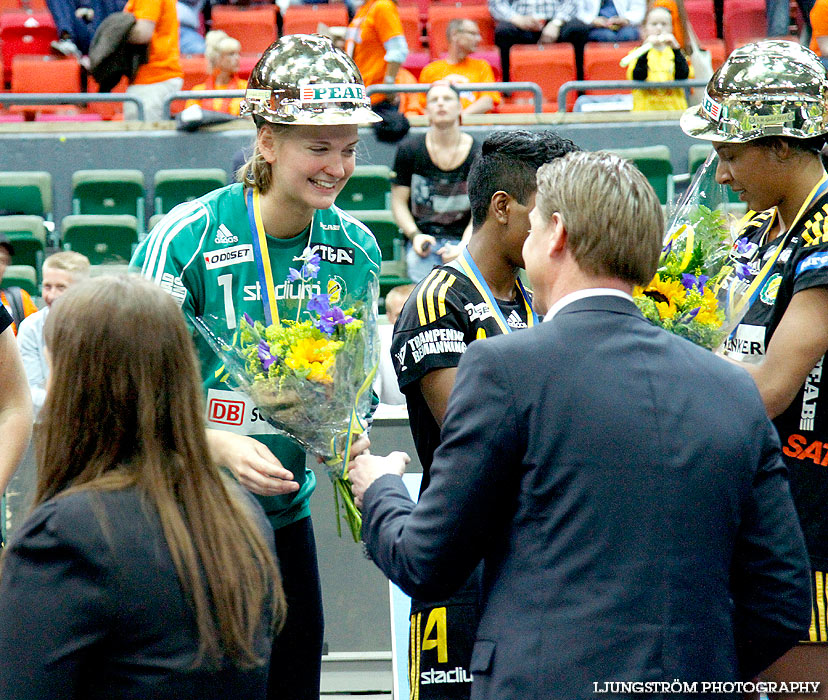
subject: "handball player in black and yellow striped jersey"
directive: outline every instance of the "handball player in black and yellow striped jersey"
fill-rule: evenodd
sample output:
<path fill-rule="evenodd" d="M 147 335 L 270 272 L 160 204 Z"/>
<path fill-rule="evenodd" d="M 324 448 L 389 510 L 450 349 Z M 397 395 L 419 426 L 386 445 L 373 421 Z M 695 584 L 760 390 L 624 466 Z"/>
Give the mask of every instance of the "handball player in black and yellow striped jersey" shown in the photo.
<path fill-rule="evenodd" d="M 518 130 L 492 133 L 485 141 L 469 172 L 468 189 L 472 214 L 473 234 L 467 248 L 451 263 L 434 268 L 410 295 L 396 324 L 392 346 L 392 357 L 401 390 L 405 394 L 414 441 L 423 469 L 421 493 L 428 487 L 430 465 L 440 438 L 440 428 L 455 378 L 457 365 L 469 342 L 525 328 L 539 322 L 531 307 L 531 296 L 518 279 L 518 270 L 523 267 L 522 248 L 529 231 L 529 213 L 534 205 L 538 167 L 579 148 L 551 131 L 534 133 Z M 409 658 L 410 699 L 414 700 L 469 698 L 472 677 L 468 669 L 477 626 L 480 579 L 479 567 L 462 589 L 447 601 L 412 601 Z"/>

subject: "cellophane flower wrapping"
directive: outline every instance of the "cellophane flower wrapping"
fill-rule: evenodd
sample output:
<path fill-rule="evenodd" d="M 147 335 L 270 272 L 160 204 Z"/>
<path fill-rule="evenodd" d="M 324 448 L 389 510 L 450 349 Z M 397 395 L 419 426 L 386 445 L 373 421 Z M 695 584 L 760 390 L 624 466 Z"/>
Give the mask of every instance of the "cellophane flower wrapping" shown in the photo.
<path fill-rule="evenodd" d="M 645 317 L 655 324 L 710 350 L 718 348 L 738 324 L 746 311 L 750 274 L 746 266 L 731 259 L 730 252 L 742 243 L 736 238 L 738 219 L 728 211 L 733 207 L 728 201 L 726 189 L 715 181 L 716 155 L 714 151 L 699 170 L 667 223 L 665 239 L 657 273 L 647 286 L 634 288 L 633 298 Z"/>
<path fill-rule="evenodd" d="M 236 329 L 228 332 L 224 318 L 203 315 L 195 319 L 195 326 L 224 363 L 225 381 L 235 390 L 245 393 L 253 400 L 262 416 L 280 433 L 289 437 L 323 460 L 334 486 L 338 529 L 340 533 L 340 500 L 344 507 L 344 516 L 355 541 L 360 540 L 361 516 L 355 505 L 347 472 L 348 454 L 352 439 L 365 429 L 372 406 L 372 383 L 379 360 L 376 304 L 378 283 L 375 277 L 359 294 L 340 298 L 335 295 L 317 294 L 305 300 L 279 301 L 280 321 L 267 326 L 245 314 L 237 320 Z M 288 279 L 294 281 L 314 270 L 313 258 L 309 257 L 301 271 L 293 270 Z"/>

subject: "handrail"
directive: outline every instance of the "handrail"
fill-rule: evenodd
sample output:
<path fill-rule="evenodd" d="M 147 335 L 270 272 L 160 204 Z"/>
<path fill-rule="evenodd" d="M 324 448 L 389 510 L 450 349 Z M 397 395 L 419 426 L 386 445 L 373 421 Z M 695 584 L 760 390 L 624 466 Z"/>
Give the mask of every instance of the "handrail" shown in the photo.
<path fill-rule="evenodd" d="M 628 80 L 593 80 L 569 81 L 562 84 L 558 92 L 558 112 L 566 112 L 566 100 L 568 93 L 572 91 L 591 90 L 634 89 L 690 88 L 705 87 L 709 81 L 701 79 L 690 79 L 686 80 L 662 81 L 655 82 Z"/>
<path fill-rule="evenodd" d="M 173 102 L 182 100 L 197 99 L 224 98 L 237 98 L 244 97 L 245 93 L 245 89 L 236 89 L 234 90 L 208 90 L 188 91 L 184 90 L 173 93 L 165 99 L 162 111 L 171 118 L 171 106 Z"/>
<path fill-rule="evenodd" d="M 140 98 L 122 93 L 8 93 L 2 92 L 0 96 L 0 104 L 25 104 L 38 105 L 81 104 L 96 102 L 106 103 L 111 102 L 129 102 L 135 104 L 137 108 L 137 119 L 144 120 L 144 105 Z"/>
<path fill-rule="evenodd" d="M 539 85 L 532 82 L 493 82 L 489 83 L 466 83 L 456 84 L 455 88 L 465 91 L 479 92 L 484 91 L 495 91 L 508 93 L 517 92 L 531 92 L 533 95 L 534 111 L 539 114 L 542 110 L 543 94 Z M 366 87 L 366 91 L 369 96 L 376 93 L 424 93 L 431 89 L 432 83 L 417 83 L 415 84 L 377 84 Z"/>

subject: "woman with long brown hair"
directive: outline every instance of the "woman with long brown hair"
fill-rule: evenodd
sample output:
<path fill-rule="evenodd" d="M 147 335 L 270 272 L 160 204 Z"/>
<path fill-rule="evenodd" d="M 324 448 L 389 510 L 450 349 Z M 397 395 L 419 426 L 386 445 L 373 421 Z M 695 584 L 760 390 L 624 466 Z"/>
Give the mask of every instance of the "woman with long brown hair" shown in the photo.
<path fill-rule="evenodd" d="M 42 414 L 43 434 L 38 449 L 39 468 L 33 513 L 11 538 L 0 569 L 0 696 L 5 700 L 73 698 L 105 699 L 264 698 L 273 632 L 284 611 L 284 600 L 264 514 L 251 496 L 220 473 L 209 457 L 205 434 L 199 370 L 190 335 L 175 300 L 150 282 L 136 276 L 98 278 L 76 285 L 55 302 L 43 331 L 51 360 L 50 385 Z"/>

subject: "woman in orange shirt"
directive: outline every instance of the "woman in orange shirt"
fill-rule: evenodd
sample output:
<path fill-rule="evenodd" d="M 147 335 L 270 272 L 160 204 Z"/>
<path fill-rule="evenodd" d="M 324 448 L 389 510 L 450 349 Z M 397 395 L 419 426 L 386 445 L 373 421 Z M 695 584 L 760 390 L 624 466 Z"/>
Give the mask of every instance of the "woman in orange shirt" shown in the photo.
<path fill-rule="evenodd" d="M 248 83 L 237 75 L 240 64 L 240 55 L 241 45 L 239 41 L 231 37 L 221 30 L 215 30 L 207 33 L 205 38 L 206 46 L 205 53 L 211 73 L 204 82 L 195 86 L 192 90 L 244 90 Z M 220 112 L 224 112 L 239 117 L 241 98 L 233 98 L 225 97 L 196 100 L 188 100 L 186 107 L 198 104 L 204 109 Z"/>

